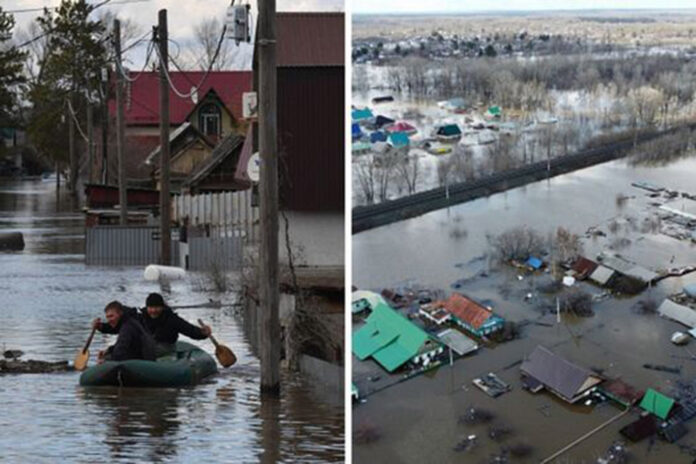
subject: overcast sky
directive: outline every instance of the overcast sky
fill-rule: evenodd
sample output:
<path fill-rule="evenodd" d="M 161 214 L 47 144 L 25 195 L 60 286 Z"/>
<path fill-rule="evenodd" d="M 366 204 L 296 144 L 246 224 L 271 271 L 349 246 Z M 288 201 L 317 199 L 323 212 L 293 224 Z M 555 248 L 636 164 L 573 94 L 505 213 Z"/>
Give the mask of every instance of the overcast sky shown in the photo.
<path fill-rule="evenodd" d="M 388 13 L 411 12 L 440 12 L 521 11 L 550 10 L 599 9 L 655 9 L 696 8 L 696 0 L 614 0 L 610 1 L 602 0 L 490 0 L 486 1 L 444 0 L 352 0 L 352 13 Z"/>
<path fill-rule="evenodd" d="M 184 46 L 192 39 L 194 26 L 202 20 L 215 16 L 223 21 L 227 9 L 230 4 L 230 0 L 147 0 L 135 3 L 118 4 L 119 0 L 112 0 L 115 4 L 102 7 L 117 12 L 121 18 L 127 18 L 139 24 L 144 33 L 157 23 L 158 11 L 164 7 L 168 10 L 169 37 Z M 276 0 L 278 11 L 344 11 L 344 0 Z M 3 9 L 8 11 L 60 5 L 60 0 L 0 0 Z M 15 13 L 18 28 L 26 28 L 41 12 Z M 250 46 L 242 46 L 234 50 L 240 56 L 235 61 L 239 67 L 247 67 L 250 62 Z M 133 66 L 141 65 L 143 59 L 145 46 L 141 46 L 129 53 L 129 57 L 134 61 Z M 237 0 L 237 4 L 249 2 L 252 6 L 252 15 L 256 18 L 256 0 Z M 100 4 L 102 0 L 86 0 L 92 4 Z M 170 45 L 170 52 L 176 52 L 176 48 Z"/>

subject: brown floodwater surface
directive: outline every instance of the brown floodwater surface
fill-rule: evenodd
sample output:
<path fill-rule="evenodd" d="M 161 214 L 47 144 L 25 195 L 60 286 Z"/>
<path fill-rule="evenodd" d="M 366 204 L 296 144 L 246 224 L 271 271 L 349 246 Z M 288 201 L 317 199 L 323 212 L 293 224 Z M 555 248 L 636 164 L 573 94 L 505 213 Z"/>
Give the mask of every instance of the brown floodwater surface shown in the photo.
<path fill-rule="evenodd" d="M 193 388 L 169 389 L 82 388 L 78 385 L 79 373 L 0 375 L 0 463 L 111 462 L 129 463 L 256 462 L 342 462 L 344 458 L 344 411 L 342 399 L 316 389 L 303 380 L 286 374 L 280 399 L 261 401 L 259 390 L 259 363 L 251 348 L 241 315 L 229 307 L 181 309 L 178 313 L 190 321 L 201 318 L 211 324 L 217 339 L 231 347 L 239 358 L 237 364 Z M 0 253 L 0 348 L 24 350 L 23 359 L 71 360 L 89 335 L 91 319 L 101 315 L 106 302 L 116 299 L 130 305 L 142 305 L 148 292 L 161 291 L 158 284 L 143 281 L 142 268 L 89 267 L 84 264 L 84 216 L 68 210 L 69 200 L 66 196 L 57 202 L 53 182 L 0 182 L 0 231 L 21 231 L 27 244 L 24 252 Z M 170 305 L 184 305 L 203 302 L 211 298 L 231 304 L 236 294 L 217 295 L 200 291 L 196 274 L 174 283 L 165 298 Z M 91 347 L 93 365 L 97 351 L 113 342 L 113 337 L 97 334 Z M 192 341 L 212 354 L 215 350 L 211 342 Z"/>

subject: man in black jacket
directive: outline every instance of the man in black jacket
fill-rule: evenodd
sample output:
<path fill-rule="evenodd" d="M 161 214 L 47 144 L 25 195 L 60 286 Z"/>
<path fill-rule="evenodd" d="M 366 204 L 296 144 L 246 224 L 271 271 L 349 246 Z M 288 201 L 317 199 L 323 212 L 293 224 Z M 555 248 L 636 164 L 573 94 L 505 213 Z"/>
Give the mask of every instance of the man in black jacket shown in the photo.
<path fill-rule="evenodd" d="M 209 326 L 199 327 L 192 325 L 180 317 L 169 307 L 165 303 L 162 296 L 158 293 L 151 293 L 146 300 L 146 307 L 140 310 L 140 315 L 144 325 L 153 336 L 157 345 L 158 355 L 162 355 L 173 351 L 180 333 L 192 339 L 201 340 L 206 338 L 211 334 L 211 330 Z"/>
<path fill-rule="evenodd" d="M 133 359 L 156 360 L 156 354 L 155 341 L 138 320 L 136 312 L 131 308 L 127 308 L 117 301 L 113 301 L 105 306 L 105 315 L 107 323 L 103 323 L 97 318 L 92 325 L 103 333 L 118 333 L 117 342 L 106 350 L 99 353 L 99 363 L 106 360 L 117 361 L 123 361 Z"/>

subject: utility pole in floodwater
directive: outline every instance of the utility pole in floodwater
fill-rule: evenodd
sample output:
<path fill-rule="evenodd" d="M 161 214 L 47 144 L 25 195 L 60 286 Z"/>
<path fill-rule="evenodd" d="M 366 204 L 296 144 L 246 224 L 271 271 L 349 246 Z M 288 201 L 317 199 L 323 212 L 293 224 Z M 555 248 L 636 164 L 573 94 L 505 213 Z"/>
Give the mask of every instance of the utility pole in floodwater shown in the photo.
<path fill-rule="evenodd" d="M 276 31 L 276 0 L 259 0 L 258 34 L 256 43 L 258 48 L 259 66 L 259 146 L 261 164 L 259 188 L 260 192 L 261 237 L 260 250 L 260 319 L 261 392 L 278 396 L 280 389 L 280 342 L 278 262 L 278 175 L 277 142 Z"/>
<path fill-rule="evenodd" d="M 113 34 L 116 65 L 116 105 L 117 113 L 116 130 L 117 134 L 116 141 L 117 148 L 118 168 L 119 205 L 120 217 L 120 225 L 127 225 L 127 188 L 125 176 L 125 162 L 124 155 L 125 138 L 124 133 L 125 129 L 124 124 L 124 103 L 123 99 L 124 89 L 124 70 L 122 66 L 121 49 L 120 20 L 114 18 L 113 27 Z"/>
<path fill-rule="evenodd" d="M 170 157 L 169 134 L 169 86 L 167 78 L 168 66 L 168 44 L 167 9 L 161 9 L 158 15 L 157 42 L 160 59 L 160 239 L 161 243 L 160 254 L 160 264 L 170 265 L 171 257 L 170 205 Z"/>

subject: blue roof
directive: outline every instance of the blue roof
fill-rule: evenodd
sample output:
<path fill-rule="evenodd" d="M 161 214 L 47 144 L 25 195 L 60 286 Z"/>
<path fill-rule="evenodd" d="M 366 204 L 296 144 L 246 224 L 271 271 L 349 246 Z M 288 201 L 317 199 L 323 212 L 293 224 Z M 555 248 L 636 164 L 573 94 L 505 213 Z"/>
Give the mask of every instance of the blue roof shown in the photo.
<path fill-rule="evenodd" d="M 409 146 L 410 142 L 408 136 L 405 132 L 395 132 L 389 135 L 389 140 L 394 147 L 402 147 Z"/>
<path fill-rule="evenodd" d="M 370 142 L 372 143 L 379 142 L 383 142 L 387 141 L 387 135 L 385 132 L 379 131 L 375 131 L 370 134 Z"/>
<path fill-rule="evenodd" d="M 533 257 L 529 257 L 526 263 L 526 264 L 535 269 L 539 269 L 542 267 L 543 263 L 539 258 Z"/>
<path fill-rule="evenodd" d="M 362 136 L 362 131 L 358 123 L 352 123 L 351 128 L 352 136 L 355 137 L 359 137 L 361 134 Z"/>
<path fill-rule="evenodd" d="M 368 108 L 364 108 L 362 109 L 353 109 L 351 115 L 353 121 L 360 121 L 373 118 L 373 114 L 371 110 Z"/>

